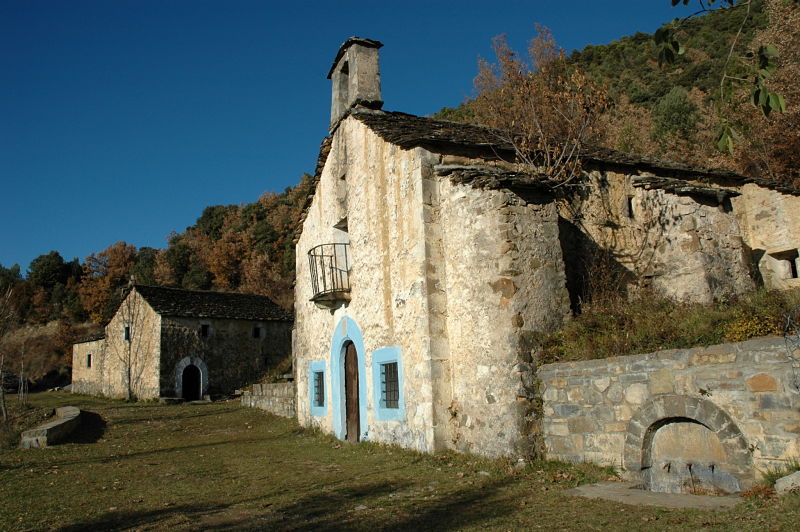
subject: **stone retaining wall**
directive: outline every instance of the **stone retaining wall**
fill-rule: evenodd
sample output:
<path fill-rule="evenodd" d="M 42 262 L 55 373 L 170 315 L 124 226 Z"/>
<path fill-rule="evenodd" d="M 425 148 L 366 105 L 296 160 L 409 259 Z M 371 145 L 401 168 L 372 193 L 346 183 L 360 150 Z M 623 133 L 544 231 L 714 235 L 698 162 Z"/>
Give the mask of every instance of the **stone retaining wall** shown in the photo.
<path fill-rule="evenodd" d="M 800 393 L 798 387 L 800 351 L 782 338 L 770 337 L 745 342 L 588 361 L 542 365 L 538 372 L 543 398 L 543 436 L 549 457 L 573 461 L 588 461 L 617 467 L 629 478 L 647 483 L 650 475 L 679 464 L 698 476 L 698 464 L 678 456 L 659 462 L 654 453 L 662 452 L 671 445 L 673 449 L 695 449 L 706 446 L 710 455 L 725 461 L 724 466 L 709 458 L 703 466 L 709 468 L 709 475 L 727 475 L 730 483 L 743 490 L 757 478 L 758 471 L 800 456 Z M 655 437 L 660 429 L 671 424 L 671 434 L 661 450 L 656 449 Z M 702 442 L 694 440 L 697 430 L 703 431 Z"/>
<path fill-rule="evenodd" d="M 64 440 L 77 428 L 80 423 L 80 417 L 81 411 L 76 407 L 70 406 L 55 408 L 55 419 L 31 430 L 25 431 L 21 434 L 21 447 L 26 448 L 33 448 L 46 447 Z"/>
<path fill-rule="evenodd" d="M 242 399 L 242 405 L 246 407 L 260 408 L 274 414 L 290 418 L 296 418 L 295 399 L 295 382 L 286 382 L 284 383 L 260 384 L 253 385 L 250 390 L 245 390 Z"/>

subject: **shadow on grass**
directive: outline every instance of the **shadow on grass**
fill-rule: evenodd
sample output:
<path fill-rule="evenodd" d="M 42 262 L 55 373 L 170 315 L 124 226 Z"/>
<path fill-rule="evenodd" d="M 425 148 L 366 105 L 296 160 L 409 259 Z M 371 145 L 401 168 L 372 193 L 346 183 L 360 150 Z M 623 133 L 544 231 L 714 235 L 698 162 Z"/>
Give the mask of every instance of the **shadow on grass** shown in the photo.
<path fill-rule="evenodd" d="M 142 527 L 157 529 L 164 527 L 175 529 L 243 531 L 248 530 L 305 530 L 326 531 L 349 530 L 453 530 L 478 525 L 514 511 L 510 500 L 495 495 L 508 483 L 507 479 L 470 486 L 458 491 L 438 494 L 433 498 L 423 489 L 413 490 L 410 483 L 388 482 L 368 483 L 311 493 L 282 506 L 273 506 L 268 502 L 258 504 L 259 500 L 249 499 L 248 503 L 255 504 L 255 508 L 243 508 L 240 500 L 234 509 L 228 503 L 211 506 L 193 504 L 179 505 L 151 510 L 110 512 L 82 522 L 58 528 L 58 532 L 75 532 L 87 530 L 127 530 Z"/>
<path fill-rule="evenodd" d="M 217 512 L 226 509 L 228 505 L 204 506 L 193 504 L 166 507 L 161 509 L 136 511 L 117 511 L 105 513 L 93 519 L 76 524 L 52 529 L 61 532 L 83 532 L 89 530 L 102 530 L 106 531 L 129 530 L 166 520 L 183 519 L 187 521 L 193 520 L 203 514 L 210 512 Z"/>
<path fill-rule="evenodd" d="M 86 444 L 95 443 L 102 437 L 106 430 L 107 424 L 103 417 L 96 413 L 88 411 L 81 411 L 80 424 L 77 428 L 64 443 L 69 443 Z"/>
<path fill-rule="evenodd" d="M 410 484 L 390 483 L 371 483 L 310 494 L 282 507 L 270 507 L 268 512 L 239 516 L 222 513 L 206 516 L 206 520 L 197 523 L 204 528 L 231 530 L 305 530 L 326 531 L 349 530 L 454 530 L 477 525 L 513 511 L 511 501 L 496 497 L 497 491 L 509 483 L 507 479 L 475 485 L 471 485 L 461 490 L 435 495 L 418 488 L 424 495 L 413 496 L 402 492 Z"/>

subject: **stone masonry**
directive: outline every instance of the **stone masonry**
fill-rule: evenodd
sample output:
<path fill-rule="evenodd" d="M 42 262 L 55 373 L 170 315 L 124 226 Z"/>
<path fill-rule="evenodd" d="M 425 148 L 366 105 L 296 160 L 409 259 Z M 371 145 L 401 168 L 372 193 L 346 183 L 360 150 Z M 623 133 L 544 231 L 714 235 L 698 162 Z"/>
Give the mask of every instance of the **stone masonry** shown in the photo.
<path fill-rule="evenodd" d="M 618 467 L 630 479 L 647 481 L 648 470 L 668 469 L 677 459 L 657 465 L 655 437 L 673 422 L 680 422 L 693 431 L 702 430 L 716 450 L 710 453 L 721 462 L 712 464 L 712 472 L 728 475 L 733 483 L 743 490 L 755 481 L 759 471 L 800 455 L 800 392 L 798 388 L 799 367 L 795 361 L 799 354 L 783 338 L 769 337 L 745 342 L 597 360 L 543 365 L 538 371 L 543 397 L 543 436 L 549 458 L 575 461 L 588 461 Z M 686 431 L 671 435 L 679 446 L 691 447 L 694 442 Z"/>
<path fill-rule="evenodd" d="M 242 397 L 242 405 L 246 407 L 258 408 L 279 416 L 291 418 L 296 417 L 295 398 L 295 385 L 292 381 L 283 383 L 255 384 L 249 390 L 245 390 Z"/>

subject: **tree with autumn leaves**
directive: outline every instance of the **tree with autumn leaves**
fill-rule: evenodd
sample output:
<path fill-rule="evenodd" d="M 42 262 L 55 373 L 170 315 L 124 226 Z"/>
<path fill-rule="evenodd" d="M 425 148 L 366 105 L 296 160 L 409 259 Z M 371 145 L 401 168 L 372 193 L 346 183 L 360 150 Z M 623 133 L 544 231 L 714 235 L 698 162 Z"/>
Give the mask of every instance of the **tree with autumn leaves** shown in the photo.
<path fill-rule="evenodd" d="M 454 108 L 444 108 L 434 117 L 499 127 L 505 140 L 517 138 L 518 162 L 537 172 L 543 169 L 554 177 L 578 167 L 548 168 L 530 157 L 548 158 L 558 162 L 588 142 L 644 156 L 672 159 L 692 165 L 726 167 L 747 175 L 770 179 L 783 184 L 800 186 L 800 90 L 796 80 L 800 72 L 800 0 L 753 0 L 706 2 L 671 0 L 675 3 L 698 5 L 695 15 L 666 25 L 653 36 L 639 33 L 602 46 L 588 46 L 565 57 L 545 28 L 538 27 L 527 58 L 522 58 L 510 49 L 502 37 L 495 41 L 495 62 L 479 61 L 475 97 Z"/>
<path fill-rule="evenodd" d="M 121 291 L 127 285 L 136 254 L 136 247 L 122 242 L 118 242 L 99 252 L 90 254 L 83 263 L 84 277 L 79 289 L 81 300 L 91 319 L 98 323 L 106 321 L 114 311 L 121 300 Z"/>
<path fill-rule="evenodd" d="M 478 92 L 473 108 L 475 120 L 494 129 L 502 139 L 515 147 L 517 163 L 530 172 L 556 181 L 565 182 L 580 174 L 581 156 L 588 142 L 595 138 L 597 119 L 606 107 L 606 92 L 586 78 L 580 70 L 568 64 L 564 51 L 558 47 L 550 31 L 537 24 L 535 37 L 529 43 L 527 60 L 510 48 L 504 36 L 495 37 L 493 45 L 497 63 L 481 60 L 475 83 Z"/>
<path fill-rule="evenodd" d="M 98 252 L 92 253 L 81 264 L 77 259 L 66 262 L 56 250 L 32 260 L 25 277 L 18 265 L 7 268 L 0 265 L 0 287 L 4 296 L 4 308 L 9 310 L 7 322 L 15 327 L 37 326 L 36 338 L 26 340 L 26 367 L 30 367 L 34 378 L 56 371 L 64 372 L 71 363 L 71 346 L 74 341 L 95 331 L 118 311 L 131 311 L 119 308 L 129 283 L 171 286 L 188 289 L 228 291 L 266 295 L 289 311 L 293 303 L 294 259 L 294 236 L 302 214 L 301 210 L 313 184 L 311 176 L 305 175 L 297 186 L 288 188 L 282 193 L 265 193 L 258 201 L 243 205 L 213 206 L 205 209 L 194 225 L 181 232 L 170 235 L 166 249 L 138 248 L 125 242 L 117 242 Z M 9 353 L 5 361 L 7 370 L 18 347 L 19 340 L 7 340 L 0 348 Z"/>

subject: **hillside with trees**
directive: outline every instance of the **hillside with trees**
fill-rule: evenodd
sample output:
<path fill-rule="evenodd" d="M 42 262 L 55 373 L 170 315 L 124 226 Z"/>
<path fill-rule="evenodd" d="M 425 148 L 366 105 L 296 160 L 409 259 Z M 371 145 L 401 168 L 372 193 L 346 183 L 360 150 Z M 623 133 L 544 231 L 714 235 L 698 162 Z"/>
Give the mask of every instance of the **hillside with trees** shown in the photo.
<path fill-rule="evenodd" d="M 310 193 L 311 177 L 305 174 L 297 186 L 287 188 L 283 193 L 265 193 L 256 202 L 240 205 L 219 205 L 206 207 L 194 225 L 182 232 L 170 234 L 166 248 L 135 247 L 124 242 L 118 242 L 85 258 L 66 261 L 57 250 L 33 259 L 24 275 L 20 266 L 0 267 L 0 294 L 8 296 L 4 322 L 9 325 L 5 338 L 0 335 L 0 355 L 7 373 L 15 375 L 23 373 L 34 382 L 47 386 L 68 382 L 72 342 L 96 332 L 113 315 L 129 282 L 192 289 L 250 293 L 268 296 L 287 310 L 291 310 L 293 298 L 292 289 L 294 278 L 294 239 L 306 196 Z"/>
<path fill-rule="evenodd" d="M 800 69 L 800 9 L 797 2 L 778 0 L 753 0 L 747 9 L 721 9 L 682 22 L 674 34 L 679 37 L 683 54 L 675 55 L 673 63 L 659 65 L 659 48 L 651 34 L 638 33 L 601 46 L 587 46 L 568 55 L 561 49 L 560 58 L 570 70 L 602 90 L 593 101 L 602 98 L 602 109 L 597 105 L 594 129 L 584 138 L 588 142 L 644 156 L 661 157 L 696 165 L 726 167 L 748 175 L 766 178 L 800 187 L 800 88 L 796 82 Z M 492 103 L 492 92 L 508 91 L 514 78 L 502 70 L 507 61 L 528 62 L 534 77 L 541 66 L 536 60 L 543 42 L 553 38 L 540 28 L 531 41 L 528 54 L 518 54 L 506 46 L 495 47 L 496 63 L 480 60 L 476 83 L 476 96 L 453 108 L 444 108 L 433 116 L 441 119 L 498 126 L 487 106 Z M 759 46 L 773 45 L 778 53 L 777 68 L 765 84 L 770 90 L 781 94 L 787 103 L 785 113 L 772 112 L 767 118 L 757 106 L 751 105 L 751 78 L 758 69 Z M 722 127 L 733 127 L 738 139 L 730 151 L 717 149 Z M 576 92 L 565 90 L 552 98 L 562 104 Z M 485 84 L 486 74 L 493 71 L 500 76 L 494 86 Z M 728 84 L 732 78 L 742 78 L 740 84 Z"/>

